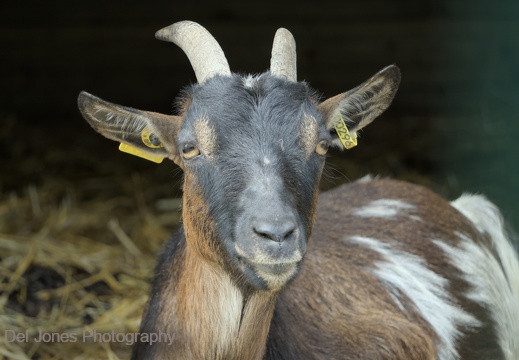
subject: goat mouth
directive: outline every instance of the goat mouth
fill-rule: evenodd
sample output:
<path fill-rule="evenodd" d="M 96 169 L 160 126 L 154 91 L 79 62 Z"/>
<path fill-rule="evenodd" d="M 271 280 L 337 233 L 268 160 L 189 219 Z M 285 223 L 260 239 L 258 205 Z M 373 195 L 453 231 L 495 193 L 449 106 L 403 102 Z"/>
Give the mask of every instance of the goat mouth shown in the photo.
<path fill-rule="evenodd" d="M 267 274 L 271 275 L 283 275 L 289 273 L 293 273 L 296 267 L 297 267 L 297 263 L 284 263 L 262 264 L 251 264 L 254 269 L 259 273 Z"/>
<path fill-rule="evenodd" d="M 299 271 L 301 261 L 289 262 L 279 262 L 257 263 L 249 261 L 245 258 L 242 257 L 238 259 L 239 266 L 244 275 L 248 278 L 252 285 L 258 289 L 274 291 L 278 291 L 285 287 L 291 280 L 295 278 Z"/>
<path fill-rule="evenodd" d="M 238 254 L 238 261 L 242 270 L 249 269 L 257 273 L 267 274 L 271 276 L 281 275 L 285 275 L 288 273 L 293 273 L 302 259 L 300 252 L 297 252 L 288 258 L 275 259 L 271 259 L 259 262 L 253 257 L 246 256 L 246 253 L 238 246 L 235 247 Z"/>
<path fill-rule="evenodd" d="M 253 262 L 243 257 L 239 257 L 239 264 L 242 269 L 248 268 L 253 270 L 256 272 L 265 273 L 273 275 L 281 275 L 285 274 L 289 272 L 293 272 L 300 262 L 300 261 L 281 262 L 259 263 Z"/>

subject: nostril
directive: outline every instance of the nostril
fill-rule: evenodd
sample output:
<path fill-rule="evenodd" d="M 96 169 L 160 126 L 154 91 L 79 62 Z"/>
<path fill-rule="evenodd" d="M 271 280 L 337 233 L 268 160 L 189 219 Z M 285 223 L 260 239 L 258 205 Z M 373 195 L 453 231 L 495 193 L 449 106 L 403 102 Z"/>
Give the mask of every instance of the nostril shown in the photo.
<path fill-rule="evenodd" d="M 258 230 L 255 228 L 254 227 L 254 232 L 261 237 L 265 238 L 266 239 L 271 239 L 274 235 L 274 234 L 263 231 Z"/>
<path fill-rule="evenodd" d="M 253 231 L 259 236 L 267 240 L 271 240 L 277 242 L 282 242 L 287 240 L 293 236 L 295 232 L 295 224 L 291 223 L 286 223 L 276 226 L 269 223 L 257 224 L 253 227 Z"/>
<path fill-rule="evenodd" d="M 295 228 L 290 230 L 284 235 L 284 239 L 288 239 L 289 238 L 294 234 L 295 230 Z"/>

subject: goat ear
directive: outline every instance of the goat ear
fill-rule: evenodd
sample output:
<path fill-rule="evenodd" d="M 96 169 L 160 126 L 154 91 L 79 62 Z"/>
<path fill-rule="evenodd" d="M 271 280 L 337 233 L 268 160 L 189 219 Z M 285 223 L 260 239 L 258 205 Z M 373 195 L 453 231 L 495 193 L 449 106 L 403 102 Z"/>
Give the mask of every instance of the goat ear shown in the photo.
<path fill-rule="evenodd" d="M 356 138 L 357 132 L 370 123 L 384 111 L 389 107 L 397 91 L 400 81 L 400 71 L 397 66 L 392 65 L 383 69 L 361 85 L 349 91 L 328 99 L 318 105 L 318 109 L 324 117 L 326 126 L 330 131 L 334 140 L 333 143 L 342 146 L 337 137 L 335 127 L 342 118 L 345 122 L 352 137 Z"/>
<path fill-rule="evenodd" d="M 172 116 L 125 107 L 105 101 L 86 92 L 81 92 L 78 98 L 78 107 L 85 120 L 98 132 L 108 138 L 121 143 L 120 150 L 142 157 L 155 162 L 161 162 L 163 158 L 171 158 L 177 165 L 181 166 L 181 160 L 176 150 L 175 140 L 180 129 L 182 118 L 177 116 Z"/>

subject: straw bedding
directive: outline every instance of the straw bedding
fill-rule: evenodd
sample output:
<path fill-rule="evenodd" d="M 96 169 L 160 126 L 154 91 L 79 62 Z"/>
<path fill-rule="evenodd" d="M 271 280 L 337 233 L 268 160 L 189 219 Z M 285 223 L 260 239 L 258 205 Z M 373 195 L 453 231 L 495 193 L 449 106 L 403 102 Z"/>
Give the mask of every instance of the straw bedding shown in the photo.
<path fill-rule="evenodd" d="M 0 205 L 0 359 L 128 359 L 133 340 L 129 334 L 137 332 L 149 289 L 149 282 L 155 262 L 155 257 L 163 242 L 180 221 L 179 199 L 160 201 L 148 209 L 138 189 L 139 178 L 133 177 L 134 189 L 112 198 L 91 197 L 86 200 L 83 195 L 97 180 L 91 179 L 86 186 L 74 187 L 70 186 L 63 192 L 63 184 L 48 182 L 39 187 L 30 186 L 19 193 L 2 194 Z M 85 336 L 96 330 L 98 337 Z M 172 205 L 166 212 L 156 210 Z M 44 341 L 36 342 L 41 336 Z"/>

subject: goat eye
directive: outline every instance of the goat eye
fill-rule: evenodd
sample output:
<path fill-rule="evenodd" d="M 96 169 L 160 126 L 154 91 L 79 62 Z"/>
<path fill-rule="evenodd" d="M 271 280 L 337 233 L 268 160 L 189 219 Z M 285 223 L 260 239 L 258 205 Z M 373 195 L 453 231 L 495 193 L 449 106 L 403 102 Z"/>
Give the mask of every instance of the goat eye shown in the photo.
<path fill-rule="evenodd" d="M 190 144 L 186 144 L 188 145 L 184 145 L 181 151 L 182 155 L 182 156 L 185 160 L 189 160 L 199 155 L 201 153 L 200 152 L 199 148 L 194 145 Z"/>
<path fill-rule="evenodd" d="M 316 147 L 315 152 L 316 150 L 316 153 L 323 156 L 324 155 L 328 152 L 329 146 L 329 141 L 327 140 L 321 140 Z"/>

